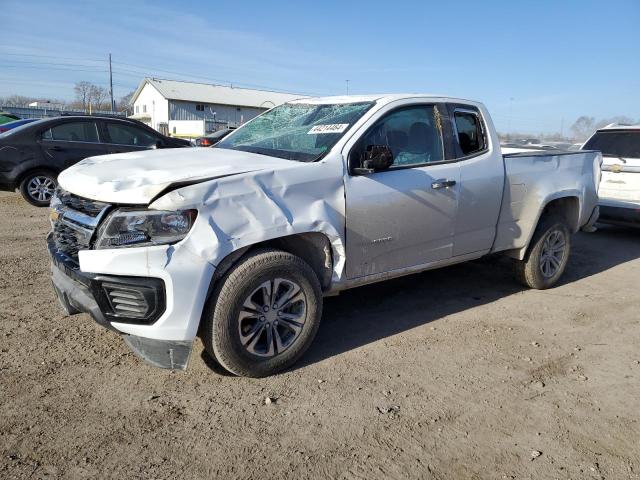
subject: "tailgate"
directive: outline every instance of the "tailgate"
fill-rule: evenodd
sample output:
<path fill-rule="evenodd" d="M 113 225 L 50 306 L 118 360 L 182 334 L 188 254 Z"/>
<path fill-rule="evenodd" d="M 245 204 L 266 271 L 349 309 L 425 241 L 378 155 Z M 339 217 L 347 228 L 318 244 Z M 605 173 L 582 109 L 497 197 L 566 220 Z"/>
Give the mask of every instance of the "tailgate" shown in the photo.
<path fill-rule="evenodd" d="M 604 201 L 603 203 L 613 204 L 617 202 L 625 202 L 629 203 L 640 204 L 640 159 L 630 158 L 618 158 L 605 156 L 602 167 L 602 180 L 600 186 L 599 193 L 600 199 Z"/>

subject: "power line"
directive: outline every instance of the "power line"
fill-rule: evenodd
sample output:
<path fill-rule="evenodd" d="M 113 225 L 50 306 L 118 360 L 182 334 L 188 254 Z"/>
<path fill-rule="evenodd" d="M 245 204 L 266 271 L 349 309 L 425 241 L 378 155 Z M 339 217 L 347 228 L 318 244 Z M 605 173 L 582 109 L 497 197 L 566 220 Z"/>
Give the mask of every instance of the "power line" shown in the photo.
<path fill-rule="evenodd" d="M 285 93 L 289 93 L 292 91 L 266 85 L 238 82 L 226 79 L 220 79 L 181 72 L 122 62 L 112 61 L 113 65 L 121 65 L 112 70 L 113 74 L 128 77 L 155 77 L 159 73 L 173 75 L 182 80 L 235 86 L 242 88 L 253 88 Z M 104 69 L 99 67 L 103 65 L 94 65 L 83 63 L 70 63 L 48 62 L 33 60 L 24 61 L 9 59 L 3 61 L 12 63 L 8 65 L 2 65 L 6 68 L 42 68 L 46 65 L 46 70 L 55 70 L 88 73 L 104 73 L 108 72 L 106 60 L 90 59 L 81 59 L 51 55 L 7 53 L 0 53 L 0 60 L 3 60 L 1 55 L 66 60 L 77 62 L 90 62 L 104 64 Z M 325 92 L 296 91 L 302 95 L 325 95 Z"/>
<path fill-rule="evenodd" d="M 77 61 L 102 62 L 104 62 L 104 59 L 81 59 L 69 57 L 63 57 L 51 55 L 34 54 L 14 53 L 1 52 L 0 55 L 16 56 L 23 57 L 30 57 L 49 58 L 53 58 L 70 60 Z"/>
<path fill-rule="evenodd" d="M 103 69 L 99 70 L 78 69 L 74 68 L 62 68 L 50 66 L 45 67 L 34 65 L 0 65 L 3 68 L 24 68 L 46 70 L 54 70 L 74 72 L 83 72 L 100 73 L 104 73 L 108 71 Z"/>
<path fill-rule="evenodd" d="M 151 76 L 147 73 L 150 71 L 154 72 L 167 73 L 172 75 L 176 75 L 180 78 L 189 79 L 203 80 L 209 83 L 217 83 L 265 89 L 273 91 L 280 91 L 285 93 L 289 93 L 288 91 L 270 86 L 240 82 L 238 82 L 226 79 L 219 79 L 203 76 L 187 74 L 170 70 L 160 69 L 153 67 L 141 65 L 136 65 L 123 62 L 118 62 L 114 61 L 113 65 L 122 65 L 130 67 L 137 70 L 125 69 L 120 68 L 121 71 L 126 71 L 139 74 L 146 76 Z M 296 92 L 303 94 L 319 94 L 319 92 Z"/>
<path fill-rule="evenodd" d="M 237 82 L 227 79 L 212 78 L 207 76 L 188 74 L 171 70 L 161 69 L 149 66 L 113 61 L 113 65 L 121 65 L 132 68 L 121 68 L 112 70 L 126 76 L 126 72 L 130 74 L 129 76 L 154 76 L 148 72 L 156 72 L 178 76 L 178 78 L 190 79 L 204 81 L 208 83 L 216 83 L 242 86 L 265 89 L 275 91 L 287 92 L 287 90 L 265 85 Z M 90 65 L 78 63 L 37 62 L 33 61 L 22 62 L 17 60 L 11 60 L 12 63 L 24 64 L 25 66 L 32 65 L 46 65 L 62 67 L 99 67 L 96 65 Z M 63 57 L 29 54 L 23 56 L 29 56 L 45 58 L 53 58 L 77 61 L 84 61 L 78 59 L 74 59 L 67 57 Z M 85 60 L 91 62 L 105 63 L 105 60 Z M 320 92 L 297 92 L 303 94 L 320 94 Z M 21 54 L 0 54 L 0 55 L 13 55 L 17 56 Z M 106 70 L 95 70 L 96 72 L 107 71 Z"/>
<path fill-rule="evenodd" d="M 71 81 L 59 80 L 55 81 L 47 80 L 49 81 L 41 80 L 43 81 L 33 80 L 26 80 L 22 78 L 10 77 L 2 77 L 2 85 L 8 85 L 6 84 L 17 85 L 28 84 L 49 86 L 53 85 L 64 86 L 71 86 L 75 85 L 75 81 Z M 133 90 L 135 87 L 131 85 L 127 85 L 114 82 L 114 86 L 129 90 Z M 109 85 L 105 82 L 91 82 L 96 85 L 101 86 L 106 86 Z"/>
<path fill-rule="evenodd" d="M 37 65 L 45 65 L 62 66 L 93 67 L 97 68 L 101 65 L 92 65 L 84 63 L 69 63 L 47 62 L 42 62 L 31 60 L 24 61 L 9 59 L 1 61 L 9 62 L 14 64 Z"/>

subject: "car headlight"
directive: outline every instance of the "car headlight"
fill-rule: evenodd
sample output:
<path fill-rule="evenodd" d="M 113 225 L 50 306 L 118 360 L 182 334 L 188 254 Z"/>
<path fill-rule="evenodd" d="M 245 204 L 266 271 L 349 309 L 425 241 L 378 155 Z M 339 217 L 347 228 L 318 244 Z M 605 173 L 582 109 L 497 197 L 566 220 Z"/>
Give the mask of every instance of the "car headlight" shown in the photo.
<path fill-rule="evenodd" d="M 124 210 L 120 209 L 113 212 L 106 220 L 104 225 L 100 228 L 95 246 L 96 249 L 105 249 L 152 245 L 172 244 L 184 239 L 192 227 L 197 215 L 197 210 L 167 211 L 141 210 Z"/>
<path fill-rule="evenodd" d="M 50 209 L 49 218 L 52 230 L 58 218 L 60 211 L 60 207 L 63 205 L 59 198 L 58 193 L 58 189 L 56 189 L 53 194 L 49 204 Z"/>

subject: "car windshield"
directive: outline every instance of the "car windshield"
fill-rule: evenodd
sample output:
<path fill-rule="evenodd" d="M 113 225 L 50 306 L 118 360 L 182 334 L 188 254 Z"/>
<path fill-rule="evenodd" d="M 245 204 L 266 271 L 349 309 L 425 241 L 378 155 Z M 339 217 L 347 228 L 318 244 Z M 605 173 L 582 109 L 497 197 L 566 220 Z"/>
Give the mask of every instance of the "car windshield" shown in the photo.
<path fill-rule="evenodd" d="M 360 102 L 358 103 L 332 104 L 306 104 L 296 103 L 284 104 L 274 108 L 254 119 L 219 142 L 214 148 L 238 150 L 303 162 L 310 162 L 321 158 L 373 104 L 372 102 Z"/>
<path fill-rule="evenodd" d="M 583 148 L 585 150 L 597 150 L 601 151 L 603 155 L 607 155 L 619 157 L 640 158 L 640 131 L 627 130 L 629 131 L 601 131 L 596 133 L 590 140 L 586 142 Z"/>

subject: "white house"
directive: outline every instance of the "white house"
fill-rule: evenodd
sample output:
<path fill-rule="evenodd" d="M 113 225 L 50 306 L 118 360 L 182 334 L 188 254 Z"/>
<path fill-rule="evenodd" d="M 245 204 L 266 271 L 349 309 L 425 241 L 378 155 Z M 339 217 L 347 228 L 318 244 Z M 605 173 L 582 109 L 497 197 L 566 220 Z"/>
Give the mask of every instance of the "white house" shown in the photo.
<path fill-rule="evenodd" d="M 132 97 L 133 113 L 131 117 L 141 121 L 162 133 L 174 136 L 195 137 L 229 126 L 236 127 L 256 116 L 266 110 L 285 102 L 303 96 L 262 90 L 152 78 L 144 78 Z"/>

